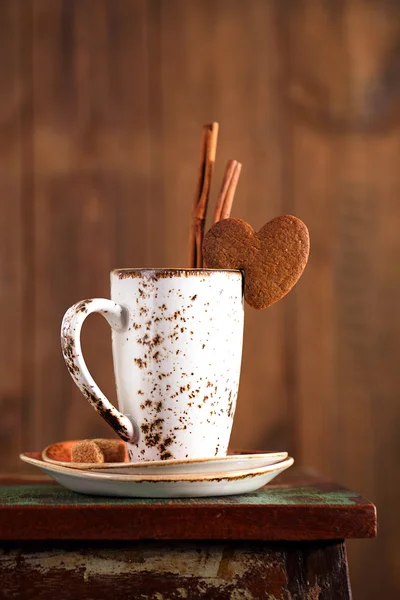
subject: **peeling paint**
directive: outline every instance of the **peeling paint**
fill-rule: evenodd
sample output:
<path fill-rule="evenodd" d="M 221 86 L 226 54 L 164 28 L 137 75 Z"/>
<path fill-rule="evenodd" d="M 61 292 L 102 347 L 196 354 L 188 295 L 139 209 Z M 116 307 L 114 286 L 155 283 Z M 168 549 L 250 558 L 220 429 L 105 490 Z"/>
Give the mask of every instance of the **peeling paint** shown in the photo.
<path fill-rule="evenodd" d="M 174 576 L 184 580 L 194 580 L 190 587 L 176 587 L 176 598 L 190 598 L 195 590 L 196 596 L 207 597 L 208 591 L 218 589 L 227 593 L 232 600 L 252 600 L 254 597 L 243 582 L 254 573 L 263 568 L 263 561 L 255 557 L 253 553 L 240 551 L 236 553 L 229 551 L 227 556 L 223 547 L 214 547 L 210 549 L 169 548 L 164 552 L 155 552 L 151 549 L 112 549 L 97 550 L 89 557 L 87 551 L 69 551 L 57 550 L 37 552 L 26 554 L 13 550 L 6 552 L 0 549 L 0 562 L 3 570 L 16 572 L 22 568 L 25 573 L 35 573 L 47 578 L 62 573 L 76 573 L 88 584 L 97 578 L 125 576 L 133 577 L 145 573 L 149 576 L 159 578 L 160 587 L 165 576 Z M 171 597 L 164 594 L 161 587 L 161 591 L 152 593 L 151 599 L 163 600 Z"/>
<path fill-rule="evenodd" d="M 47 542 L 40 550 L 18 550 L 12 545 L 0 551 L 0 576 L 4 597 L 23 597 L 29 600 L 39 597 L 53 599 L 55 590 L 68 585 L 69 598 L 87 597 L 134 598 L 145 600 L 170 600 L 210 598 L 220 598 L 224 600 L 292 600 L 299 598 L 306 600 L 317 600 L 334 590 L 343 598 L 349 597 L 348 577 L 344 543 L 318 542 L 306 544 L 231 543 L 230 545 L 195 542 L 143 543 L 120 542 L 104 548 L 101 544 L 69 543 L 68 549 L 51 549 Z"/>
<path fill-rule="evenodd" d="M 214 547 L 212 552 L 205 549 L 170 548 L 167 553 L 156 553 L 151 548 L 138 550 L 132 549 L 127 550 L 111 549 L 96 551 L 95 555 L 88 561 L 87 553 L 80 551 L 66 552 L 62 550 L 55 550 L 26 554 L 22 556 L 20 552 L 12 550 L 7 552 L 0 548 L 0 557 L 3 565 L 13 570 L 22 559 L 26 568 L 37 571 L 44 575 L 58 570 L 67 571 L 81 571 L 85 579 L 96 576 L 125 574 L 144 573 L 164 574 L 168 573 L 185 577 L 201 578 L 205 582 L 209 580 L 217 580 L 221 582 L 236 582 L 246 575 L 250 564 L 254 569 L 254 557 L 251 561 L 251 553 L 237 552 L 225 557 L 223 547 Z M 259 568 L 263 566 L 260 560 Z"/>

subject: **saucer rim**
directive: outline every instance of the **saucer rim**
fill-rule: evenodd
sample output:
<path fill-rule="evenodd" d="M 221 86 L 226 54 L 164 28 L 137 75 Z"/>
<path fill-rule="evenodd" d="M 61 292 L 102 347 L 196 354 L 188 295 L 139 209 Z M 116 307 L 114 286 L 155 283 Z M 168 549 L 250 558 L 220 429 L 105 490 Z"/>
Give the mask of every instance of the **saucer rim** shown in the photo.
<path fill-rule="evenodd" d="M 228 462 L 234 459 L 249 460 L 253 460 L 257 458 L 261 460 L 267 460 L 272 457 L 276 457 L 277 463 L 285 460 L 289 457 L 288 452 L 283 451 L 275 452 L 259 452 L 243 454 L 230 454 L 226 456 L 214 457 L 203 457 L 192 459 L 181 459 L 159 460 L 151 461 L 108 463 L 82 463 L 62 461 L 58 461 L 47 456 L 48 450 L 52 447 L 59 444 L 63 444 L 73 441 L 75 443 L 82 440 L 64 440 L 64 441 L 52 443 L 45 447 L 41 452 L 42 460 L 46 463 L 82 471 L 104 469 L 148 468 L 153 467 L 170 467 L 180 465 L 190 465 L 194 464 Z"/>
<path fill-rule="evenodd" d="M 20 453 L 20 459 L 24 462 L 43 469 L 80 478 L 92 480 L 115 481 L 126 482 L 147 483 L 201 482 L 227 480 L 232 481 L 250 477 L 254 477 L 277 471 L 278 472 L 282 471 L 290 467 L 294 464 L 294 459 L 290 457 L 283 461 L 268 466 L 244 470 L 234 471 L 224 473 L 220 472 L 213 472 L 196 476 L 196 474 L 144 475 L 131 475 L 104 473 L 89 471 L 56 465 L 43 460 L 28 456 L 29 453 Z"/>

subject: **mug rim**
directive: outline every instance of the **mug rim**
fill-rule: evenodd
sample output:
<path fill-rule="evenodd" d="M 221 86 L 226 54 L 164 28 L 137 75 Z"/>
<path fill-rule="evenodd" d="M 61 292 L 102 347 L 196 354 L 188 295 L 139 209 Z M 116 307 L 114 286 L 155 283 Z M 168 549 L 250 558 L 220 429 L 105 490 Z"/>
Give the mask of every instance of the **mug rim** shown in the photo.
<path fill-rule="evenodd" d="M 150 273 L 154 274 L 161 273 L 179 273 L 181 272 L 187 274 L 199 275 L 203 273 L 210 275 L 214 273 L 229 273 L 243 275 L 243 271 L 239 269 L 219 269 L 197 268 L 117 268 L 111 270 L 111 275 L 117 275 L 124 274 L 122 275 Z"/>

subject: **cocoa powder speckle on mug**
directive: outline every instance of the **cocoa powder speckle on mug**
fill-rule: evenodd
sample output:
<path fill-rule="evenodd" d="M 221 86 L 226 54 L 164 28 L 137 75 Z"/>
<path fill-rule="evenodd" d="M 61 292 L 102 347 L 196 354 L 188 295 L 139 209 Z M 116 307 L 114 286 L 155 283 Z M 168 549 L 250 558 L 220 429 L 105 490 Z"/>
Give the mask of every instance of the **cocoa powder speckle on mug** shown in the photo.
<path fill-rule="evenodd" d="M 127 316 L 127 326 L 120 332 L 117 327 L 112 333 L 115 373 L 119 406 L 135 425 L 139 436 L 135 443 L 128 443 L 129 460 L 133 461 L 203 456 L 224 455 L 227 448 L 235 407 L 239 379 L 243 325 L 243 289 L 241 273 L 236 271 L 212 271 L 191 269 L 163 270 L 118 269 L 111 274 L 112 298 L 116 307 L 123 306 Z M 63 350 L 67 365 L 76 382 L 81 385 L 81 374 L 73 345 L 66 341 Z M 103 416 L 119 432 L 118 411 L 108 413 L 96 404 Z M 91 305 L 81 303 L 81 310 L 85 311 Z"/>

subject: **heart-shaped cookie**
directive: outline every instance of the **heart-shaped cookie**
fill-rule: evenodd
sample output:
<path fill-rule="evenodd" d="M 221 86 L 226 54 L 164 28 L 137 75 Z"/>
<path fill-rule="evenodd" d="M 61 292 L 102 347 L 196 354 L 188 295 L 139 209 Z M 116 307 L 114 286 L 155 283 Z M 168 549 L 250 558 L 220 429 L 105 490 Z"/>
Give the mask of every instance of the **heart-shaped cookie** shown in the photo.
<path fill-rule="evenodd" d="M 205 235 L 203 246 L 203 254 L 207 268 L 224 269 L 239 269 L 244 271 L 244 296 L 249 305 L 257 309 L 263 309 L 275 303 L 288 293 L 298 280 L 303 272 L 308 259 L 310 243 L 308 229 L 302 221 L 291 215 L 283 215 L 272 220 L 262 227 L 258 233 L 247 223 L 239 218 L 227 219 L 217 222 Z"/>

